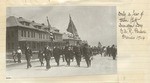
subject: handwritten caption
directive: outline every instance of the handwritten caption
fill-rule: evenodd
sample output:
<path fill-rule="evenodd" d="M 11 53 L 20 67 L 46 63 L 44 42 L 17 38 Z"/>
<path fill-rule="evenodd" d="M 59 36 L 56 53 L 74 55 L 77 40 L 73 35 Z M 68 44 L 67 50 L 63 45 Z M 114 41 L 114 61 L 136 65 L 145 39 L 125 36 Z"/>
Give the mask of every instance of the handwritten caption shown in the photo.
<path fill-rule="evenodd" d="M 143 26 L 144 26 L 142 22 L 143 14 L 144 16 L 144 11 L 139 11 L 141 12 L 137 11 L 134 10 L 129 12 L 125 11 L 119 11 L 118 14 L 119 20 L 118 27 L 119 27 L 122 39 L 129 39 L 144 40 L 145 38 L 146 30 L 144 30 Z"/>

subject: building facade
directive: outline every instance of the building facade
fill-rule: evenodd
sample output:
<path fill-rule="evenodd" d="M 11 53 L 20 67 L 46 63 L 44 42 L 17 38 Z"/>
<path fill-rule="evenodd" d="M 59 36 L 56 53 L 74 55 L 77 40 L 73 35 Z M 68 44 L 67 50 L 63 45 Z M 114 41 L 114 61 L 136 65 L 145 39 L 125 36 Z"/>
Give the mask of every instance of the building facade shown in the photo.
<path fill-rule="evenodd" d="M 68 34 L 64 33 L 63 36 L 63 41 L 66 43 L 68 43 L 73 46 L 77 44 L 78 43 L 80 43 L 81 45 L 82 41 L 78 38 L 79 39 L 75 39 L 71 34 Z"/>
<path fill-rule="evenodd" d="M 16 18 L 18 17 L 11 16 L 7 18 L 6 27 L 7 28 L 6 31 L 7 31 L 6 34 L 7 38 L 6 36 L 6 51 L 9 52 L 10 52 L 17 49 L 19 46 L 23 51 L 25 48 L 27 44 L 33 51 L 37 51 L 44 48 L 46 46 L 48 46 L 53 47 L 51 46 L 56 45 L 61 46 L 63 43 L 62 35 L 59 31 L 59 30 L 54 27 L 51 27 L 51 30 L 53 31 L 49 31 L 49 27 L 43 24 L 37 23 L 35 21 L 31 21 L 27 20 L 22 17 Z"/>

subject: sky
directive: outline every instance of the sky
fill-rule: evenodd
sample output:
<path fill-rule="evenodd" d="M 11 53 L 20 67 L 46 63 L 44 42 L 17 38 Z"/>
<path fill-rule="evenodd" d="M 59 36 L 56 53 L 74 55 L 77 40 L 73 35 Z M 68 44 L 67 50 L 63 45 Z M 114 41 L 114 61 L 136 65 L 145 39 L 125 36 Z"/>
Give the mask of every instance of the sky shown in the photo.
<path fill-rule="evenodd" d="M 45 6 L 43 7 L 11 7 L 7 8 L 7 17 L 10 16 L 22 17 L 26 19 L 40 23 L 43 23 L 47 25 L 47 22 L 46 17 L 48 16 L 51 26 L 55 27 L 60 30 L 61 33 L 67 32 L 66 29 L 68 28 L 69 20 L 69 13 L 75 25 L 78 32 L 78 34 L 82 40 L 87 40 L 89 44 L 93 46 L 97 46 L 99 41 L 101 44 L 106 46 L 114 44 L 116 45 L 117 43 L 117 37 L 116 14 L 116 7 L 114 6 L 49 6 L 45 7 Z"/>

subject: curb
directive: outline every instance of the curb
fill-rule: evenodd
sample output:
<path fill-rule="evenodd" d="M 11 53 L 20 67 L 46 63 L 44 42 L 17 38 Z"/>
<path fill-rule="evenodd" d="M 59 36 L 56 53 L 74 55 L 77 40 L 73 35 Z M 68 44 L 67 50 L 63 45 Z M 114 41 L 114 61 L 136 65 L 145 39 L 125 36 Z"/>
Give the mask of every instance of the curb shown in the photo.
<path fill-rule="evenodd" d="M 6 67 L 13 66 L 15 66 L 25 64 L 27 63 L 26 60 L 23 60 L 22 63 L 13 63 L 15 62 L 8 64 L 6 62 Z M 35 60 L 31 60 L 31 62 L 36 62 L 40 60 L 37 59 L 33 59 Z"/>

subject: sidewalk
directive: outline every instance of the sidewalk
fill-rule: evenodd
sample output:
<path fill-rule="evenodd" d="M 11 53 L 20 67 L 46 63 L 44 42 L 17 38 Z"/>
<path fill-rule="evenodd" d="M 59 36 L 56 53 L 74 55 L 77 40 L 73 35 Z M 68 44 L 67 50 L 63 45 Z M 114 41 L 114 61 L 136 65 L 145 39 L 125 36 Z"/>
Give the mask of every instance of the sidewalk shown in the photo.
<path fill-rule="evenodd" d="M 21 60 L 21 63 L 16 62 L 16 64 L 13 59 L 6 59 L 6 66 L 12 66 L 17 65 L 26 64 L 27 62 L 25 59 Z M 31 59 L 31 62 L 35 62 L 39 61 L 39 59 Z M 51 59 L 54 59 L 54 57 L 51 57 Z M 16 61 L 17 61 L 17 60 L 16 59 Z"/>
<path fill-rule="evenodd" d="M 21 60 L 21 63 L 16 62 L 16 64 L 13 59 L 6 59 L 6 66 L 12 66 L 17 65 L 26 64 L 27 61 L 25 60 Z M 39 59 L 31 59 L 31 62 L 35 62 L 40 60 Z"/>

